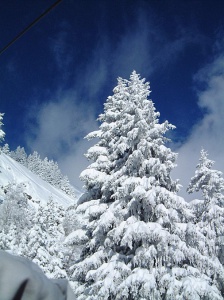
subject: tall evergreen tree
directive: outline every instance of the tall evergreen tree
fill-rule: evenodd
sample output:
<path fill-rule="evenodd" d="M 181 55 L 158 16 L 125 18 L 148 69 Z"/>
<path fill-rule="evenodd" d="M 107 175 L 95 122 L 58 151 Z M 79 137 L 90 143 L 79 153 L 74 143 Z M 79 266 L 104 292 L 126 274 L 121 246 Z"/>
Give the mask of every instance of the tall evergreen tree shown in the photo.
<path fill-rule="evenodd" d="M 130 80 L 118 79 L 118 84 L 114 91 L 114 95 L 109 97 L 105 103 L 104 112 L 99 118 L 101 124 L 98 130 L 87 135 L 88 140 L 97 136 L 99 142 L 89 149 L 86 156 L 94 162 L 80 175 L 85 184 L 86 192 L 80 199 L 78 210 L 84 211 L 88 221 L 80 234 L 88 237 L 88 241 L 85 245 L 79 261 L 74 267 L 73 279 L 77 281 L 79 286 L 77 290 L 78 299 L 170 299 L 223 299 L 215 283 L 211 281 L 209 270 L 214 270 L 217 266 L 188 243 L 185 237 L 186 225 L 182 223 L 191 220 L 192 216 L 184 200 L 177 196 L 178 182 L 171 179 L 170 172 L 175 167 L 176 154 L 165 146 L 167 139 L 165 135 L 167 131 L 175 127 L 167 122 L 159 123 L 159 114 L 155 109 L 153 102 L 148 99 L 150 92 L 148 83 L 135 72 L 130 75 Z M 77 235 L 77 243 L 81 242 Z M 206 270 L 205 264 L 210 265 Z"/>

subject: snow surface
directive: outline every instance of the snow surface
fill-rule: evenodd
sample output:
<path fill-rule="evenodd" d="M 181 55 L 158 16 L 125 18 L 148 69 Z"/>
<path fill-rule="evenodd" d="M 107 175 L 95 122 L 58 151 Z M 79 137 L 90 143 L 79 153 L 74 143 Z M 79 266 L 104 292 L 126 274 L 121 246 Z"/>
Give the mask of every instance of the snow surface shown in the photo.
<path fill-rule="evenodd" d="M 0 199 L 3 198 L 4 192 L 4 188 L 1 188 L 11 183 L 15 183 L 17 184 L 24 183 L 24 190 L 27 195 L 31 196 L 34 204 L 39 202 L 42 204 L 46 204 L 51 197 L 55 201 L 60 205 L 66 208 L 76 202 L 76 199 L 73 198 L 67 195 L 62 191 L 52 186 L 48 183 L 44 181 L 36 175 L 34 174 L 25 167 L 20 164 L 5 154 L 1 153 L 0 156 Z M 78 198 L 82 194 L 78 190 L 74 190 Z"/>
<path fill-rule="evenodd" d="M 24 258 L 16 256 L 13 256 L 8 253 L 4 251 L 0 251 L 0 267 L 1 271 L 0 292 L 0 299 L 24 299 L 35 300 L 39 299 L 46 300 L 61 300 L 66 298 L 68 300 L 74 300 L 75 298 L 66 280 L 51 280 L 46 277 L 39 267 L 30 261 Z M 24 282 L 26 282 L 26 286 L 23 292 L 21 288 Z M 22 293 L 22 298 L 17 294 L 20 289 Z"/>

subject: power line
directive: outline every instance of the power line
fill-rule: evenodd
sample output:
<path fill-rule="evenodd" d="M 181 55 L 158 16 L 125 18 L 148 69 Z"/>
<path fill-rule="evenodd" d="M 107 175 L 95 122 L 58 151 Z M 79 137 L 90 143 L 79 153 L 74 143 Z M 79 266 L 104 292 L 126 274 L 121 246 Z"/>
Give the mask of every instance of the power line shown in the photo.
<path fill-rule="evenodd" d="M 15 37 L 5 46 L 0 50 L 0 55 L 4 52 L 21 37 L 32 27 L 46 15 L 61 2 L 62 2 L 62 0 L 58 0 L 46 10 L 38 17 L 32 22 L 24 29 Z"/>

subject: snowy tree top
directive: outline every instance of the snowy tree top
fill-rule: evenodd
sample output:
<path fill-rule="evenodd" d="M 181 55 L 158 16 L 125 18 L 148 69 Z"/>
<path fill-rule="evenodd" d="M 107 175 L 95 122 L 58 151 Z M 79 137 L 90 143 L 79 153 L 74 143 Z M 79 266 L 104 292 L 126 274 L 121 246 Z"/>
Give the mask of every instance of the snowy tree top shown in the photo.
<path fill-rule="evenodd" d="M 4 140 L 5 133 L 4 132 L 1 128 L 3 124 L 2 120 L 3 120 L 4 113 L 0 113 L 0 143 L 3 139 Z"/>
<path fill-rule="evenodd" d="M 209 159 L 208 158 L 208 154 L 203 148 L 200 153 L 201 157 L 200 155 L 199 163 L 196 167 L 195 176 L 191 178 L 191 180 L 187 190 L 190 193 L 197 192 L 201 190 L 204 198 L 207 202 L 212 200 L 213 199 L 217 199 L 219 200 L 224 199 L 223 193 L 224 189 L 224 180 L 222 176 L 222 172 L 211 168 L 215 162 Z"/>

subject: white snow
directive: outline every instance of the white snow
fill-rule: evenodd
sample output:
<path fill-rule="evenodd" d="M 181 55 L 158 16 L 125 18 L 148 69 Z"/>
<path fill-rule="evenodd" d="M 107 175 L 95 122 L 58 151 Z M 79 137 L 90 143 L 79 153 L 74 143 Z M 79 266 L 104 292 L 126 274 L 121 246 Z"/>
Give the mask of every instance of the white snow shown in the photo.
<path fill-rule="evenodd" d="M 88 241 L 88 236 L 87 238 L 86 233 L 85 231 L 81 229 L 76 229 L 78 230 L 74 231 L 68 235 L 65 239 L 64 244 L 69 245 L 71 245 L 76 244 L 74 245 L 82 244 Z"/>
<path fill-rule="evenodd" d="M 67 295 L 66 299 L 70 300 L 75 299 L 71 291 L 67 281 L 63 280 L 59 281 L 53 281 L 47 278 L 38 266 L 26 259 L 21 257 L 11 255 L 4 251 L 0 251 L 0 267 L 1 271 L 0 292 L 0 299 L 20 299 L 20 297 L 14 295 L 17 295 L 19 290 L 24 282 L 27 281 L 26 288 L 22 296 L 22 299 L 27 299 L 58 300 L 65 299 L 65 294 Z"/>
<path fill-rule="evenodd" d="M 20 183 L 24 183 L 24 190 L 28 195 L 32 197 L 32 201 L 34 204 L 39 202 L 43 204 L 47 203 L 51 197 L 55 201 L 60 205 L 66 208 L 71 205 L 76 201 L 74 198 L 70 197 L 60 190 L 52 186 L 48 183 L 44 181 L 36 175 L 34 174 L 25 167 L 20 164 L 5 154 L 1 153 L 0 156 L 0 199 L 3 198 L 4 192 L 4 187 L 10 183 L 14 183 L 18 184 Z M 82 193 L 77 191 L 77 197 Z"/>

